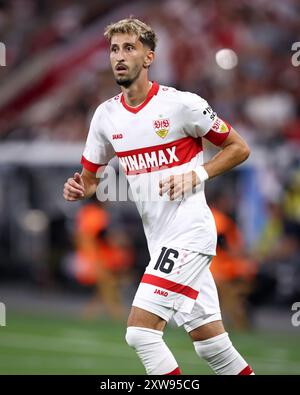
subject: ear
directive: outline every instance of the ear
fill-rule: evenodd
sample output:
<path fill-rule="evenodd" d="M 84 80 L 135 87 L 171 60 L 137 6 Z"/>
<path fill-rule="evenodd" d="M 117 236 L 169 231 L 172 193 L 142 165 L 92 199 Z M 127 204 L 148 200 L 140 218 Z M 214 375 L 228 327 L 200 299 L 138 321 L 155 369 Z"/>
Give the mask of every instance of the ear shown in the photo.
<path fill-rule="evenodd" d="M 150 50 L 147 50 L 146 55 L 145 53 L 145 58 L 143 66 L 145 67 L 143 68 L 149 68 L 153 61 L 154 61 L 155 55 L 154 51 Z"/>

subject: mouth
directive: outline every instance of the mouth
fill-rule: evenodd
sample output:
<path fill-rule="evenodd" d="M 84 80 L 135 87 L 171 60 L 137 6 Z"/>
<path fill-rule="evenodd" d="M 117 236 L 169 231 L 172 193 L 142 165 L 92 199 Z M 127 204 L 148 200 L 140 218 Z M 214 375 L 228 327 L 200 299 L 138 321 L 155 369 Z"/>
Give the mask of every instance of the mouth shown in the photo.
<path fill-rule="evenodd" d="M 115 68 L 116 71 L 126 71 L 127 69 L 127 67 L 126 66 L 122 64 L 118 64 Z"/>

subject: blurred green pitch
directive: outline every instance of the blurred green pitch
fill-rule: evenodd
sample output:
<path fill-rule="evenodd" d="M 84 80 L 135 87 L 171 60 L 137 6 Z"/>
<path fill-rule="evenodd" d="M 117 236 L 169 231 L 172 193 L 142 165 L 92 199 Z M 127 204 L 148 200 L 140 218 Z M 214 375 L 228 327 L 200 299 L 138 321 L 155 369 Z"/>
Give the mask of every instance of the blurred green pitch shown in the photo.
<path fill-rule="evenodd" d="M 100 375 L 109 374 L 144 374 L 143 368 L 134 351 L 127 346 L 124 339 L 125 329 L 125 324 L 102 320 L 91 322 L 57 316 L 10 313 L 7 317 L 7 327 L 0 327 L 0 374 L 96 374 Z M 257 374 L 300 374 L 299 336 L 285 333 L 280 334 L 251 332 L 243 334 L 230 332 L 232 341 L 253 368 Z M 172 350 L 184 374 L 212 374 L 206 363 L 198 358 L 194 351 L 192 343 L 184 330 L 170 327 L 166 330 L 165 339 Z"/>

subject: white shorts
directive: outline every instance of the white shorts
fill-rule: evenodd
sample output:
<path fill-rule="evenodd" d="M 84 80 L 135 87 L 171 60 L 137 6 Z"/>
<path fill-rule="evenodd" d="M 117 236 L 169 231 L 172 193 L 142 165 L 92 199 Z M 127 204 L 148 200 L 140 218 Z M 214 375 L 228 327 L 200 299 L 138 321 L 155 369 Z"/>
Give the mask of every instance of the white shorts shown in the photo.
<path fill-rule="evenodd" d="M 221 316 L 218 295 L 215 283 L 211 273 L 209 269 L 212 258 L 212 256 L 180 248 L 171 248 L 164 247 L 154 253 L 148 265 L 142 278 L 134 299 L 132 305 L 144 309 L 157 315 L 168 322 L 172 318 L 178 326 L 184 325 L 187 332 L 212 321 L 221 320 Z"/>

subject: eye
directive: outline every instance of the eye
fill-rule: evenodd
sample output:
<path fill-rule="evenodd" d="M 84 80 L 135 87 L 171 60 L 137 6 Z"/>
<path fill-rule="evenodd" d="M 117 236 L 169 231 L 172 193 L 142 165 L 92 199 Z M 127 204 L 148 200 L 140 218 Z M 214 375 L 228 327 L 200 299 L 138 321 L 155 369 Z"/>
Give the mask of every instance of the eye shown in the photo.
<path fill-rule="evenodd" d="M 116 53 L 117 52 L 117 48 L 118 47 L 114 46 L 112 47 L 111 48 L 111 52 Z"/>
<path fill-rule="evenodd" d="M 132 52 L 130 51 L 134 50 L 134 47 L 131 45 L 129 45 L 126 47 L 127 51 Z"/>

